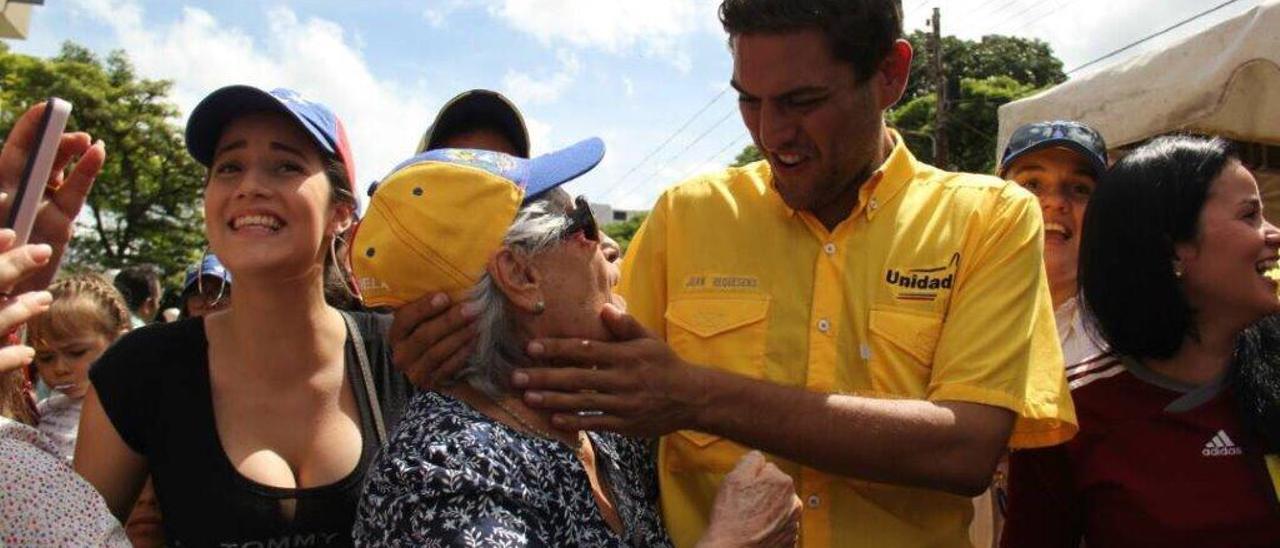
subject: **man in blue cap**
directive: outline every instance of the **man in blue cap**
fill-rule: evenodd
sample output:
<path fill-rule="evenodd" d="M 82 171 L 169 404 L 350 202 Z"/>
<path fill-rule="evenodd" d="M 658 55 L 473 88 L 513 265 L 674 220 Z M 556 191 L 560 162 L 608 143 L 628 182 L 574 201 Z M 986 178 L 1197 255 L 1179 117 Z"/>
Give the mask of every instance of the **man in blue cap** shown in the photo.
<path fill-rule="evenodd" d="M 224 268 L 215 255 L 205 254 L 200 263 L 190 267 L 187 271 L 182 293 L 180 298 L 182 318 L 199 317 L 224 309 L 230 305 L 231 274 Z"/>

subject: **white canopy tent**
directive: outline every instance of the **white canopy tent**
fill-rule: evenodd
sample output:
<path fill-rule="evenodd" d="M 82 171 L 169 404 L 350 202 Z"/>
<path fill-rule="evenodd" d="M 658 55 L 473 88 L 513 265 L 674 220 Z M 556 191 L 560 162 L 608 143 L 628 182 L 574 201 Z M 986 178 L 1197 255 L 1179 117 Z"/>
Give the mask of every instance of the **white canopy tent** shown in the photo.
<path fill-rule="evenodd" d="M 1243 143 L 1246 161 L 1255 167 L 1272 220 L 1280 217 L 1280 0 L 1266 0 L 1244 13 L 1159 50 L 1148 52 L 1064 83 L 1033 96 L 1003 105 L 999 110 L 998 155 L 1014 129 L 1025 123 L 1044 120 L 1067 119 L 1087 123 L 1102 134 L 1114 154 L 1123 148 L 1169 132 L 1182 131 L 1223 136 Z"/>

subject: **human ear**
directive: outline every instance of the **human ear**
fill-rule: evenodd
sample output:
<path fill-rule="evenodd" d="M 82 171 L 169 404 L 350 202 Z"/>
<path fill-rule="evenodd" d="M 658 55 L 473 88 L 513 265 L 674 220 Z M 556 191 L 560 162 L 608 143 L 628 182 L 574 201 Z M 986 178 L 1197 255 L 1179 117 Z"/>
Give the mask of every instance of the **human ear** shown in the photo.
<path fill-rule="evenodd" d="M 898 39 L 892 46 L 873 76 L 873 81 L 879 87 L 880 106 L 881 110 L 885 110 L 897 103 L 905 92 L 910 72 L 913 51 L 909 42 L 903 39 Z"/>
<path fill-rule="evenodd" d="M 345 233 L 354 223 L 355 212 L 353 205 L 341 203 L 333 205 L 333 213 L 330 218 L 329 227 L 329 234 L 332 236 Z"/>
<path fill-rule="evenodd" d="M 498 288 L 515 307 L 531 314 L 540 313 L 545 304 L 542 294 L 543 276 L 533 263 L 526 257 L 517 254 L 504 247 L 490 261 L 486 269 L 492 279 Z"/>

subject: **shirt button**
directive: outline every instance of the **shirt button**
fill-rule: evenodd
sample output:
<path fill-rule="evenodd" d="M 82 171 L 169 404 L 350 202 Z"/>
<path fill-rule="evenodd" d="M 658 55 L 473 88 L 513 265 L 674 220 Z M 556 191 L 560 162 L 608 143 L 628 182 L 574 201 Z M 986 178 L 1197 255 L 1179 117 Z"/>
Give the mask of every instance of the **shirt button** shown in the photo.
<path fill-rule="evenodd" d="M 827 333 L 829 331 L 830 327 L 829 321 L 825 319 L 818 320 L 817 326 L 818 330 L 823 333 Z"/>
<path fill-rule="evenodd" d="M 807 503 L 810 508 L 815 508 L 819 507 L 821 503 L 821 498 L 817 495 L 812 495 L 807 498 Z"/>
<path fill-rule="evenodd" d="M 834 255 L 836 252 L 836 247 L 834 243 L 828 243 L 823 246 L 824 252 L 828 255 Z"/>

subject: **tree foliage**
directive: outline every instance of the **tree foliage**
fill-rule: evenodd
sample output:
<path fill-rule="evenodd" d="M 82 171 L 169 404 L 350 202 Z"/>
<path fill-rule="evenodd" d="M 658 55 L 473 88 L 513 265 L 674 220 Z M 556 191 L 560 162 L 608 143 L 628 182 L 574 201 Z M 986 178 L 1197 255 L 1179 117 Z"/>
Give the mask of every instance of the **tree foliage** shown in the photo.
<path fill-rule="evenodd" d="M 943 36 L 943 60 L 946 71 L 950 78 L 981 80 L 998 76 L 1004 76 L 1037 89 L 1055 85 L 1066 80 L 1062 63 L 1053 53 L 1049 45 L 1040 40 L 1000 35 L 987 35 L 976 41 L 959 39 L 953 36 Z M 930 57 L 927 47 L 927 32 L 917 31 L 907 36 L 915 53 L 912 62 L 907 90 L 900 104 L 905 104 L 921 96 L 933 94 L 935 89 Z"/>
<path fill-rule="evenodd" d="M 991 173 L 995 165 L 995 146 L 998 130 L 997 110 L 1000 105 L 1030 95 L 1036 91 L 1066 81 L 1061 62 L 1044 41 L 1001 35 L 988 35 L 976 41 L 943 36 L 943 59 L 950 84 L 948 125 L 945 132 L 948 143 L 948 162 L 944 169 L 980 173 Z M 912 151 L 924 161 L 933 162 L 933 136 L 936 105 L 935 85 L 927 48 L 927 34 L 921 30 L 907 36 L 915 51 L 908 86 L 903 98 L 887 115 L 889 123 L 902 133 Z"/>
<path fill-rule="evenodd" d="M 632 240 L 647 216 L 647 214 L 640 214 L 625 221 L 609 223 L 602 226 L 601 229 L 613 239 L 617 242 L 622 253 L 625 254 L 631 240 Z"/>
<path fill-rule="evenodd" d="M 30 105 L 54 95 L 74 104 L 68 130 L 86 131 L 107 144 L 107 160 L 77 224 L 76 237 L 67 255 L 68 267 L 101 270 L 144 262 L 154 263 L 173 276 L 198 257 L 204 242 L 201 200 L 204 170 L 187 155 L 180 128 L 176 125 L 177 109 L 167 98 L 171 82 L 139 78 L 123 51 L 112 52 L 104 61 L 85 48 L 68 41 L 57 56 L 44 59 L 13 53 L 0 42 L 0 138 L 7 135 L 15 120 Z"/>
<path fill-rule="evenodd" d="M 966 100 L 955 103 L 949 113 L 945 132 L 949 145 L 948 169 L 976 173 L 994 173 L 996 157 L 996 144 L 998 129 L 997 109 L 1001 105 L 1033 93 L 1037 89 L 1006 76 L 997 76 L 984 79 L 961 79 L 961 89 Z M 930 94 L 921 96 L 891 111 L 888 116 L 890 124 L 899 129 L 910 149 L 917 157 L 926 162 L 933 163 L 932 137 L 935 125 L 936 96 Z"/>
<path fill-rule="evenodd" d="M 747 145 L 734 159 L 730 166 L 735 167 L 740 167 L 763 159 L 763 156 L 755 145 Z"/>

